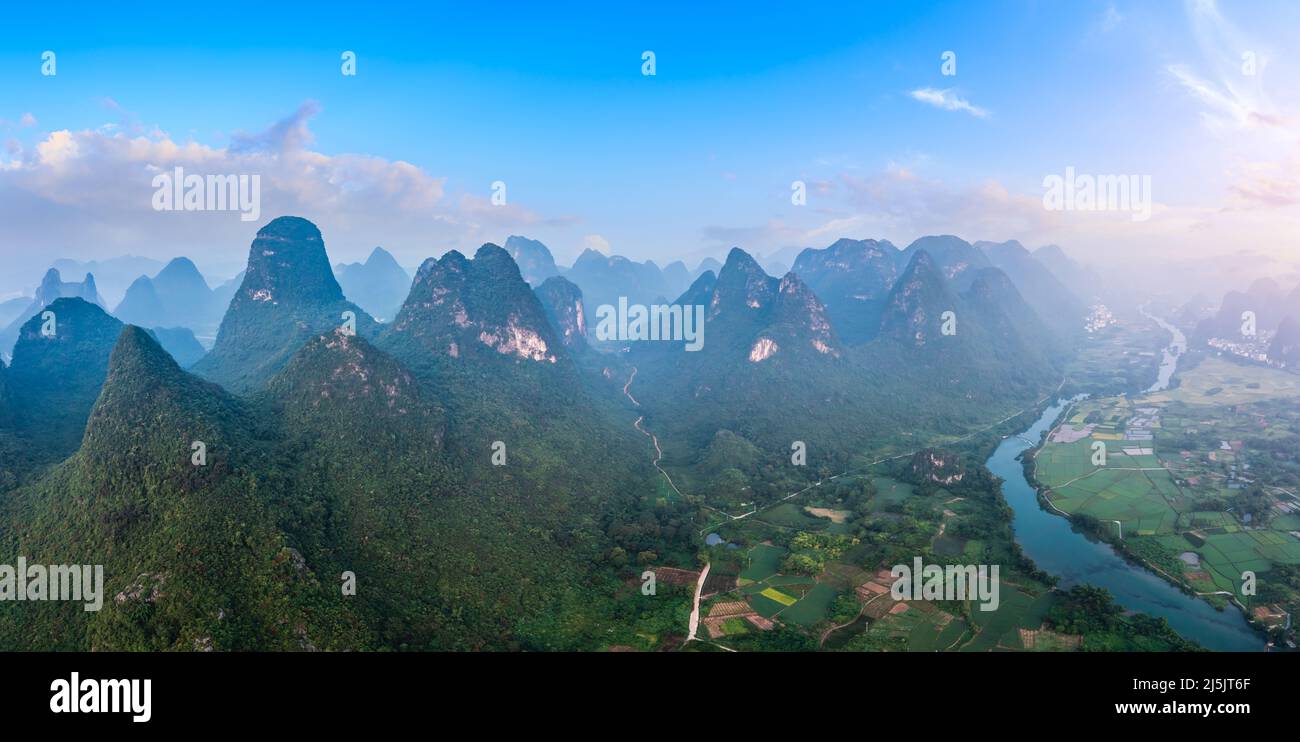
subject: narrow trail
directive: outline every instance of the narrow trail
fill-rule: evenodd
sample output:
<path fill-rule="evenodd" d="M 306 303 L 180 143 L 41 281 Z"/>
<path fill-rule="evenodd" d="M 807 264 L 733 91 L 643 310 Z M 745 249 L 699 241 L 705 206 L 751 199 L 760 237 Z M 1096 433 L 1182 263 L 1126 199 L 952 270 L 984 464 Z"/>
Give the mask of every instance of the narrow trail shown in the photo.
<path fill-rule="evenodd" d="M 684 643 L 698 640 L 697 635 L 699 625 L 702 590 L 710 570 L 711 564 L 706 562 L 698 578 L 693 598 L 693 606 L 688 625 L 688 635 Z M 652 464 L 665 479 L 674 492 L 680 497 L 685 497 L 675 484 L 668 473 L 659 464 L 663 457 L 663 453 L 655 435 L 642 427 L 641 423 L 645 419 L 643 414 L 637 418 L 633 424 L 635 429 L 650 438 L 655 449 L 656 454 Z M 640 403 L 630 394 L 630 387 L 638 371 L 637 367 L 633 367 L 630 375 L 623 389 L 623 393 L 636 407 L 640 407 Z M 709 642 L 731 653 L 735 650 L 713 642 Z"/>
<path fill-rule="evenodd" d="M 663 453 L 655 435 L 644 428 L 641 424 L 644 419 L 644 415 L 637 417 L 633 424 L 637 431 L 650 438 L 657 454 L 651 463 L 665 479 L 674 492 L 680 497 L 686 497 L 675 484 L 668 473 L 659 464 L 663 457 Z M 623 393 L 636 407 L 640 407 L 640 403 L 630 394 L 630 387 L 638 371 L 637 367 L 633 367 L 631 373 L 623 389 Z"/>
<path fill-rule="evenodd" d="M 637 431 L 650 438 L 656 451 L 656 457 L 651 463 L 665 479 L 674 492 L 680 497 L 685 497 L 684 493 L 676 486 L 668 472 L 659 465 L 663 457 L 663 452 L 657 440 L 657 436 L 644 428 L 641 424 L 644 419 L 644 414 L 635 420 L 633 424 Z M 630 392 L 630 387 L 639 369 L 633 367 L 631 374 L 623 389 L 624 395 L 637 407 L 641 406 L 638 400 L 636 400 Z M 705 504 L 700 504 L 701 508 L 735 519 L 737 518 Z"/>
<path fill-rule="evenodd" d="M 640 403 L 631 395 L 629 389 L 638 371 L 637 367 L 633 367 L 630 375 L 622 391 L 635 406 L 639 407 Z"/>

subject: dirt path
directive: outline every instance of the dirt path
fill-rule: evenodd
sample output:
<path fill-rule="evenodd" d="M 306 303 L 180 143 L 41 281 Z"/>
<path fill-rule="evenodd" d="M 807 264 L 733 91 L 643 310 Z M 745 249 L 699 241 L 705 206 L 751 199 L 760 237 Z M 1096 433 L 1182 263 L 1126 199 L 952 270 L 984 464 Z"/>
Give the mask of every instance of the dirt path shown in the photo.
<path fill-rule="evenodd" d="M 693 608 L 689 621 L 688 634 L 685 642 L 696 640 L 699 622 L 699 616 L 702 590 L 710 570 L 710 564 L 706 563 L 698 579 L 693 601 Z"/>
<path fill-rule="evenodd" d="M 629 389 L 638 371 L 637 367 L 633 367 L 631 374 L 624 387 L 623 392 L 632 402 L 635 406 L 639 407 L 640 403 L 631 395 Z"/>
<path fill-rule="evenodd" d="M 663 457 L 663 453 L 655 435 L 641 426 L 644 416 L 640 416 L 634 422 L 634 429 L 650 438 L 657 454 L 651 464 L 661 473 L 669 485 L 678 496 L 685 496 L 675 484 L 668 473 L 659 464 Z M 637 367 L 633 367 L 630 375 L 623 389 L 623 393 L 636 407 L 640 407 L 640 403 L 630 394 L 630 387 L 638 371 Z"/>
<path fill-rule="evenodd" d="M 849 621 L 829 628 L 823 632 L 818 641 L 818 647 L 819 651 L 823 647 L 824 643 L 831 633 L 848 626 L 860 619 L 869 604 L 877 598 L 873 598 L 869 601 L 862 605 L 858 613 Z"/>
<path fill-rule="evenodd" d="M 693 600 L 693 606 L 689 621 L 686 642 L 695 641 L 697 637 L 702 590 L 710 570 L 711 564 L 706 562 L 698 578 Z M 639 416 L 634 422 L 634 428 L 650 438 L 655 449 L 656 454 L 652 464 L 666 480 L 671 488 L 680 496 L 684 497 L 683 493 L 678 489 L 668 473 L 658 464 L 663 457 L 663 453 L 655 435 L 641 426 L 644 416 Z M 640 407 L 640 403 L 631 395 L 630 390 L 631 385 L 637 373 L 637 368 L 633 367 L 630 376 L 623 389 L 623 393 L 636 407 Z M 721 645 L 714 644 L 728 651 L 735 651 Z"/>
<path fill-rule="evenodd" d="M 848 626 L 860 619 L 865 613 L 868 607 L 878 599 L 887 593 L 882 593 L 872 597 L 863 604 L 854 618 L 847 622 L 830 628 L 823 632 L 818 643 L 818 649 L 820 650 L 831 633 Z"/>

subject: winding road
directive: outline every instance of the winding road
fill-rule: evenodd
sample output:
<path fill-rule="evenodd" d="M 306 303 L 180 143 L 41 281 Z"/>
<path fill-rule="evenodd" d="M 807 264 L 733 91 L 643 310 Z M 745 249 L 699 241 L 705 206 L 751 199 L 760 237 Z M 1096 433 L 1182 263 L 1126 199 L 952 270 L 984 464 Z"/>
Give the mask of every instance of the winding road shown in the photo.
<path fill-rule="evenodd" d="M 697 640 L 702 590 L 710 570 L 711 564 L 706 562 L 698 578 L 693 600 L 693 606 L 688 625 L 688 635 L 685 641 L 689 642 Z M 658 464 L 663 457 L 663 453 L 655 435 L 641 426 L 644 415 L 637 417 L 633 424 L 635 429 L 650 438 L 655 449 L 656 455 L 652 464 L 666 480 L 671 488 L 681 497 L 685 496 L 677 487 L 668 473 Z M 633 367 L 628 380 L 623 388 L 624 395 L 632 402 L 635 407 L 640 407 L 640 403 L 630 394 L 630 387 L 638 371 L 637 367 Z M 728 648 L 718 646 L 729 651 L 735 651 Z"/>
<path fill-rule="evenodd" d="M 663 453 L 655 435 L 641 426 L 644 415 L 637 417 L 633 424 L 635 429 L 650 438 L 655 449 L 656 456 L 652 464 L 663 476 L 673 490 L 679 496 L 684 497 L 683 493 L 677 487 L 669 474 L 659 464 L 663 457 Z M 640 407 L 640 403 L 630 394 L 630 387 L 637 373 L 637 368 L 633 366 L 631 374 L 623 389 L 623 393 L 636 407 Z"/>

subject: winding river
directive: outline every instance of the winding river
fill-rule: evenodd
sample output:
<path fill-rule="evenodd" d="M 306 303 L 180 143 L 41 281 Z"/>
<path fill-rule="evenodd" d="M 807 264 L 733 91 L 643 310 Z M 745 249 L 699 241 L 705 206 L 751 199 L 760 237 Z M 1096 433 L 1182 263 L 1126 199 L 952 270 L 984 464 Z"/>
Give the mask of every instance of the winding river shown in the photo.
<path fill-rule="evenodd" d="M 1172 339 L 1169 345 L 1163 350 L 1163 358 L 1158 370 L 1157 380 L 1146 390 L 1148 393 L 1161 391 L 1167 388 L 1177 367 L 1178 362 L 1187 349 L 1187 344 L 1185 336 L 1179 329 L 1160 318 L 1149 314 L 1143 306 L 1140 310 L 1143 315 L 1157 323 L 1161 328 L 1171 333 Z"/>
<path fill-rule="evenodd" d="M 1013 522 L 1016 538 L 1026 554 L 1044 571 L 1059 576 L 1062 589 L 1084 582 L 1108 589 L 1123 608 L 1165 618 L 1179 634 L 1210 649 L 1222 651 L 1263 651 L 1265 639 L 1251 627 L 1236 607 L 1219 611 L 1200 598 L 1191 597 L 1148 570 L 1126 562 L 1111 547 L 1074 530 L 1068 520 L 1041 508 L 1035 488 L 1026 478 L 1019 457 L 1049 430 L 1070 403 L 1063 401 L 1047 409 L 1026 431 L 1005 438 L 985 465 L 1004 482 L 1002 492 L 1015 513 Z M 1165 353 L 1156 383 L 1147 391 L 1159 391 L 1167 387 L 1186 345 L 1182 333 L 1157 318 L 1151 317 L 1173 334 L 1173 341 Z"/>

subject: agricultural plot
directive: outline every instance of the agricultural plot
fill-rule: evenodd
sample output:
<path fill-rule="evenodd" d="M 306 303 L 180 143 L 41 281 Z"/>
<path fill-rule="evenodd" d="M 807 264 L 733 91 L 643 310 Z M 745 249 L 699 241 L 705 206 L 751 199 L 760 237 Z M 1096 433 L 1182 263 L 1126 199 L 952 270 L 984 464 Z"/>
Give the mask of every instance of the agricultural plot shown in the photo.
<path fill-rule="evenodd" d="M 787 552 L 784 548 L 760 543 L 751 549 L 748 564 L 740 575 L 738 593 L 756 613 L 764 618 L 788 622 L 807 628 L 815 625 L 825 619 L 833 602 L 839 591 L 830 584 L 817 582 L 814 578 L 803 575 L 780 573 L 781 563 Z M 828 574 L 829 581 L 840 581 L 861 571 L 841 564 L 839 571 Z"/>
<path fill-rule="evenodd" d="M 830 522 L 826 519 L 818 518 L 805 513 L 800 506 L 793 503 L 788 502 L 777 506 L 761 514 L 761 520 L 786 528 L 801 530 L 817 530 L 825 528 Z"/>
<path fill-rule="evenodd" d="M 804 507 L 804 512 L 813 517 L 823 521 L 823 525 L 828 533 L 835 534 L 847 534 L 853 532 L 848 520 L 852 515 L 852 511 L 835 509 L 828 507 L 810 505 Z"/>
<path fill-rule="evenodd" d="M 1049 488 L 1048 498 L 1057 509 L 1069 514 L 1085 514 L 1103 521 L 1118 521 L 1124 532 L 1136 535 L 1156 535 L 1176 532 L 1181 511 L 1192 507 L 1158 456 L 1154 438 L 1161 425 L 1160 409 L 1145 403 L 1135 404 L 1124 398 L 1093 400 L 1074 413 L 1068 425 L 1093 426 L 1093 432 L 1086 437 L 1054 435 L 1037 454 L 1035 474 L 1039 482 Z M 1105 451 L 1104 465 L 1096 465 L 1094 448 L 1099 441 Z"/>
<path fill-rule="evenodd" d="M 764 641 L 752 622 L 758 620 L 806 632 L 828 650 L 958 651 L 973 645 L 975 650 L 1074 649 L 1070 637 L 1057 637 L 1041 630 L 1044 612 L 1051 598 L 1044 585 L 1020 588 L 1003 583 L 999 610 L 982 612 L 973 600 L 969 604 L 979 618 L 973 623 L 956 604 L 921 600 L 895 601 L 889 592 L 893 579 L 881 558 L 879 546 L 864 538 L 859 544 L 862 526 L 839 498 L 809 499 L 764 511 L 762 519 L 747 519 L 718 529 L 728 541 L 758 545 L 736 555 L 737 588 L 717 599 L 743 604 L 750 625 L 739 624 L 731 606 L 726 613 L 710 614 L 705 624 L 714 638 L 735 637 L 739 649 Z M 868 502 L 854 504 L 859 519 L 866 510 L 868 521 L 887 534 L 895 521 L 916 531 L 908 536 L 927 560 L 938 556 L 944 561 L 1003 564 L 1003 579 L 1008 578 L 1007 546 L 994 535 L 970 526 L 988 513 L 988 505 L 977 498 L 958 496 L 941 488 L 929 489 L 923 498 L 912 485 L 884 476 L 874 477 L 874 494 Z M 1020 638 L 1022 631 L 1029 631 L 1037 645 L 1029 648 Z M 928 527 L 917 528 L 906 521 L 911 518 L 928 522 Z M 853 605 L 844 596 L 855 599 L 862 612 L 853 619 Z M 849 525 L 849 533 L 839 537 L 834 526 Z M 1122 435 L 1122 416 L 1117 416 L 1115 429 Z M 826 634 L 831 624 L 849 623 Z"/>
<path fill-rule="evenodd" d="M 1300 378 L 1271 369 L 1240 365 L 1210 357 L 1179 377 L 1179 388 L 1149 396 L 1089 399 L 1077 406 L 1036 454 L 1035 475 L 1053 506 L 1065 513 L 1092 516 L 1108 529 L 1117 520 L 1129 551 L 1200 593 L 1231 592 L 1248 605 L 1253 601 L 1238 593 L 1244 571 L 1264 574 L 1279 564 L 1300 565 L 1300 513 L 1289 512 L 1290 499 L 1251 469 L 1252 445 L 1261 471 L 1283 471 L 1292 464 L 1275 465 L 1275 455 L 1298 430 L 1293 406 L 1282 399 L 1300 397 Z M 1054 645 L 1057 640 L 1027 627 L 1020 639 Z M 989 648 L 988 626 L 967 648 Z M 1105 466 L 1094 465 L 1095 445 L 1105 446 Z M 1274 498 L 1260 516 L 1261 488 Z M 996 646 L 1012 646 L 1011 636 L 1002 635 Z"/>
<path fill-rule="evenodd" d="M 749 596 L 749 602 L 751 606 L 760 616 L 770 619 L 776 616 L 787 607 L 785 604 L 776 601 L 761 594 Z"/>
<path fill-rule="evenodd" d="M 871 623 L 867 630 L 875 633 L 881 642 L 903 646 L 909 651 L 946 651 L 1071 650 L 1077 647 L 1076 637 L 1047 637 L 1037 646 L 1027 646 L 1021 638 L 1028 632 L 1032 637 L 1039 631 L 1055 597 L 1049 590 L 1034 596 L 1022 591 L 1015 584 L 1003 583 L 1000 594 L 1001 604 L 996 611 L 981 611 L 972 604 L 971 616 L 975 623 L 971 625 L 945 605 L 923 601 L 900 603 L 879 600 L 868 606 L 867 614 Z"/>
<path fill-rule="evenodd" d="M 1150 402 L 1178 401 L 1196 405 L 1226 406 L 1300 396 L 1300 377 L 1278 370 L 1260 366 L 1239 365 L 1218 357 L 1209 357 L 1190 373 L 1180 375 L 1179 387 L 1147 398 Z"/>
<path fill-rule="evenodd" d="M 1048 487 L 1058 487 L 1094 472 L 1098 469 L 1091 462 L 1092 456 L 1091 441 L 1086 438 L 1074 442 L 1061 444 L 1049 443 L 1038 452 L 1035 461 L 1036 465 L 1035 476 L 1039 483 Z"/>
<path fill-rule="evenodd" d="M 1054 488 L 1050 495 L 1051 504 L 1068 514 L 1083 513 L 1104 521 L 1120 521 L 1125 532 L 1137 535 L 1152 535 L 1175 532 L 1180 517 L 1170 500 L 1178 497 L 1168 472 L 1125 471 L 1101 469 L 1092 474 L 1079 478 L 1064 486 Z"/>
<path fill-rule="evenodd" d="M 758 594 L 785 607 L 789 607 L 797 602 L 797 598 L 791 596 L 775 587 L 766 587 Z"/>
<path fill-rule="evenodd" d="M 1240 579 L 1241 572 L 1248 570 L 1259 572 L 1266 571 L 1273 563 L 1300 564 L 1300 540 L 1288 534 L 1269 530 L 1253 530 L 1209 535 L 1204 546 L 1200 550 L 1204 560 L 1211 569 L 1229 576 L 1235 581 Z"/>
<path fill-rule="evenodd" d="M 781 560 L 785 553 L 783 548 L 766 544 L 758 544 L 752 548 L 749 554 L 749 563 L 740 573 L 741 581 L 757 582 L 768 578 L 777 573 L 780 566 Z"/>
<path fill-rule="evenodd" d="M 981 539 L 968 539 L 965 544 L 962 555 L 968 562 L 980 562 L 985 554 L 986 542 Z"/>
<path fill-rule="evenodd" d="M 824 583 L 818 583 L 801 599 L 796 602 L 780 615 L 782 620 L 789 621 L 804 627 L 811 627 L 825 619 L 833 602 L 838 594 L 835 589 Z"/>
<path fill-rule="evenodd" d="M 1036 597 L 1024 593 L 1013 585 L 1003 583 L 1000 593 L 1001 604 L 996 611 L 981 611 L 976 608 L 970 612 L 978 632 L 972 640 L 962 647 L 962 651 L 989 651 L 1001 649 L 1024 649 L 1019 629 L 1039 629 L 1054 597 L 1046 592 Z"/>
<path fill-rule="evenodd" d="M 970 627 L 964 620 L 940 609 L 928 611 L 909 611 L 913 624 L 908 636 L 908 651 L 921 652 L 942 651 L 956 648 L 969 639 L 971 635 Z"/>
<path fill-rule="evenodd" d="M 1275 518 L 1272 525 L 1275 530 L 1284 531 L 1300 531 L 1300 515 L 1292 514 Z"/>
<path fill-rule="evenodd" d="M 938 629 L 935 625 L 938 611 L 935 605 L 921 602 L 895 604 L 890 601 L 876 600 L 868 609 L 869 624 L 867 630 L 879 641 L 911 651 L 930 651 L 923 649 L 917 649 L 918 645 L 932 648 L 937 642 Z"/>

